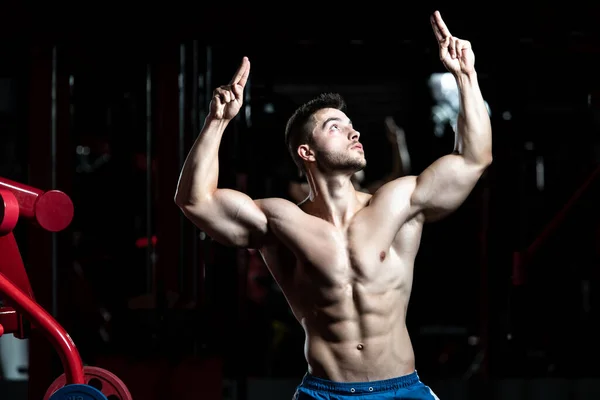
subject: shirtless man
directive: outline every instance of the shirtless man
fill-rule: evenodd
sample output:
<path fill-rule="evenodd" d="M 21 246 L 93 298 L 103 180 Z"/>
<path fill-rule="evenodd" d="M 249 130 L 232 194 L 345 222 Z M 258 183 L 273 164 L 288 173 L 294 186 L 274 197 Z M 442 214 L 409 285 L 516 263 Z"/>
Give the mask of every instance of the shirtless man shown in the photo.
<path fill-rule="evenodd" d="M 258 249 L 306 334 L 305 355 L 309 369 L 294 394 L 296 399 L 342 399 L 363 394 L 365 398 L 406 399 L 435 399 L 433 392 L 421 382 L 416 372 L 413 349 L 405 321 L 412 283 L 414 261 L 418 250 L 424 222 L 440 219 L 457 209 L 469 195 L 492 160 L 490 120 L 479 87 L 470 43 L 451 36 L 439 13 L 435 12 L 430 18 L 439 46 L 439 55 L 444 65 L 455 77 L 460 90 L 461 108 L 454 151 L 435 161 L 418 176 L 407 175 L 384 184 L 373 195 L 357 191 L 351 183 L 351 175 L 366 166 L 364 150 L 359 141 L 360 135 L 344 112 L 343 101 L 339 95 L 329 94 L 322 95 L 298 108 L 286 126 L 286 139 L 293 158 L 308 178 L 311 193 L 307 200 L 297 205 L 285 199 L 271 198 L 254 200 L 239 191 L 218 187 L 218 152 L 223 131 L 240 110 L 250 67 L 249 60 L 245 57 L 230 84 L 216 89 L 201 133 L 191 149 L 182 169 L 175 200 L 187 218 L 222 245 Z"/>

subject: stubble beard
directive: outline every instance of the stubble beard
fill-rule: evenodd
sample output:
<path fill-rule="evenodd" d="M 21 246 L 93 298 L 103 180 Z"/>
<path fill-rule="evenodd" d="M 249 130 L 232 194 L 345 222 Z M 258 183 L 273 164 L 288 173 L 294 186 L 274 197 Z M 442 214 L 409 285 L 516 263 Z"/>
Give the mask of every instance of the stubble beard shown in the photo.
<path fill-rule="evenodd" d="M 347 171 L 351 173 L 354 173 L 365 168 L 367 163 L 365 157 L 356 156 L 352 156 L 346 153 L 332 152 L 319 152 L 317 155 L 317 168 L 322 172 Z"/>

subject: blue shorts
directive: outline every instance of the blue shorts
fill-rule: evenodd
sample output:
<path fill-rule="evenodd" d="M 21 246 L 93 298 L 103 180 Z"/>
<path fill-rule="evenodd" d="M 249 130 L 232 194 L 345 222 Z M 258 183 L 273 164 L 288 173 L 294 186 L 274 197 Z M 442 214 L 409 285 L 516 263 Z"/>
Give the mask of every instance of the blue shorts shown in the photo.
<path fill-rule="evenodd" d="M 350 399 L 354 400 L 365 399 L 383 399 L 394 400 L 398 399 L 423 400 L 439 400 L 430 388 L 422 383 L 416 371 L 411 374 L 394 378 L 384 380 L 365 382 L 336 382 L 316 377 L 306 374 L 297 389 L 292 400 L 341 400 Z"/>

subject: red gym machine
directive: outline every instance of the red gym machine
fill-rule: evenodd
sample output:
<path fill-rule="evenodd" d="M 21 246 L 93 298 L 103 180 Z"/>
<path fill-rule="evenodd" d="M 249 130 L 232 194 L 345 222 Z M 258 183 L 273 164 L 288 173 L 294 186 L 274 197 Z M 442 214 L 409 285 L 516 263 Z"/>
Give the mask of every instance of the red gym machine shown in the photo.
<path fill-rule="evenodd" d="M 63 192 L 56 190 L 44 191 L 0 177 L 0 296 L 4 302 L 0 310 L 0 336 L 12 333 L 16 338 L 23 339 L 27 338 L 29 329 L 40 329 L 50 341 L 59 355 L 65 372 L 54 381 L 45 394 L 44 400 L 76 399 L 81 400 L 132 400 L 131 395 L 124 383 L 115 375 L 101 368 L 90 366 L 84 366 L 76 346 L 64 328 L 43 308 L 36 302 L 32 290 L 14 235 L 13 230 L 20 219 L 26 219 L 39 228 L 51 232 L 63 231 L 72 221 L 74 209 L 71 199 Z"/>

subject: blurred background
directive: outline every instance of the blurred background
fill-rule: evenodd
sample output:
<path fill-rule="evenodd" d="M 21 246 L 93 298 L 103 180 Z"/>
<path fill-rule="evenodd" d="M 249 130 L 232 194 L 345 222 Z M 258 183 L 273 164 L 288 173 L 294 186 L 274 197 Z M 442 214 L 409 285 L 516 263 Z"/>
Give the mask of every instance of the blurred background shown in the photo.
<path fill-rule="evenodd" d="M 291 199 L 290 183 L 298 179 L 282 139 L 286 120 L 297 106 L 323 91 L 341 92 L 366 150 L 365 185 L 385 179 L 393 168 L 395 147 L 389 140 L 384 120 L 390 116 L 402 134 L 414 175 L 453 148 L 454 89 L 445 76 L 428 16 L 438 8 L 453 35 L 472 42 L 480 84 L 493 121 L 494 162 L 464 205 L 449 218 L 426 227 L 417 259 L 408 321 L 419 375 L 443 399 L 597 399 L 600 395 L 598 327 L 600 283 L 600 244 L 598 163 L 600 159 L 600 7 L 512 8 L 462 9 L 444 4 L 394 12 L 372 9 L 308 14 L 248 7 L 229 10 L 206 9 L 196 19 L 167 30 L 164 24 L 147 35 L 121 33 L 117 26 L 110 36 L 82 26 L 80 32 L 61 25 L 45 31 L 29 20 L 5 18 L 10 34 L 0 41 L 0 176 L 45 191 L 55 189 L 68 194 L 74 205 L 74 217 L 68 228 L 54 234 L 22 220 L 13 231 L 36 300 L 69 332 L 85 364 L 110 370 L 126 384 L 134 399 L 206 399 L 239 400 L 291 398 L 306 369 L 303 332 L 259 257 L 249 251 L 221 247 L 183 217 L 173 200 L 181 166 L 202 125 L 214 87 L 228 83 L 244 55 L 252 62 L 244 109 L 225 134 L 221 148 L 220 186 L 244 190 L 254 197 L 281 196 Z M 51 383 L 65 371 L 56 351 L 41 331 L 33 329 L 21 340 L 8 333 L 0 337 L 0 397 L 13 400 L 42 399 Z"/>

